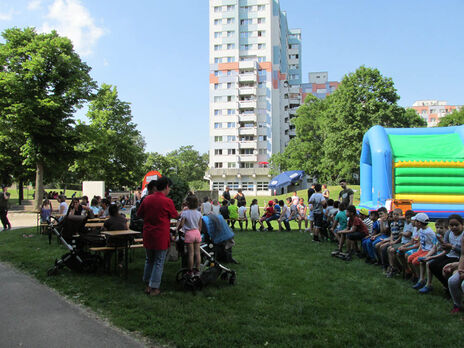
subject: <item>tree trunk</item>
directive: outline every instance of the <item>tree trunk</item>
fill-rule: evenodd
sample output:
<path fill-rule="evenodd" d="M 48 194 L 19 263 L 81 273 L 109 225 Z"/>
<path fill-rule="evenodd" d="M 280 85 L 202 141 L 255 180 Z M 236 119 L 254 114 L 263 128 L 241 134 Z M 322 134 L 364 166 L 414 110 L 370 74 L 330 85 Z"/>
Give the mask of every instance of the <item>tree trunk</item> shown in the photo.
<path fill-rule="evenodd" d="M 22 204 L 22 200 L 24 200 L 23 184 L 23 180 L 21 179 L 20 178 L 18 185 L 18 204 L 20 205 Z"/>
<path fill-rule="evenodd" d="M 36 174 L 35 193 L 34 206 L 35 210 L 39 211 L 41 206 L 43 195 L 43 165 L 41 162 L 37 162 L 36 167 Z"/>

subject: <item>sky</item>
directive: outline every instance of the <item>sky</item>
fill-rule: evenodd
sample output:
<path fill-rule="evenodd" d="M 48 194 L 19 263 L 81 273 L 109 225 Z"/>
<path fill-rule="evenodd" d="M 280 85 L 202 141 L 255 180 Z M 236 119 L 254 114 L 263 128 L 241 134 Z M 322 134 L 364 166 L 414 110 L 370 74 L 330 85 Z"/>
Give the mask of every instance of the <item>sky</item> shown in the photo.
<path fill-rule="evenodd" d="M 105 83 L 117 86 L 120 99 L 131 104 L 133 118 L 146 141 L 146 151 L 166 153 L 185 145 L 191 145 L 202 153 L 207 152 L 209 145 L 209 55 L 208 0 L 179 0 L 175 1 L 145 0 L 130 1 L 114 0 L 0 0 L 0 31 L 12 27 L 36 27 L 39 32 L 47 32 L 53 29 L 70 38 L 81 57 L 92 68 L 91 75 L 99 84 Z M 364 0 L 280 0 L 281 9 L 286 11 L 290 28 L 300 28 L 302 32 L 302 60 L 303 82 L 307 82 L 307 73 L 313 71 L 329 71 L 329 80 L 340 81 L 345 74 L 352 72 L 362 65 L 379 69 L 383 76 L 392 77 L 400 97 L 399 105 L 410 106 L 415 100 L 430 99 L 446 100 L 452 105 L 464 105 L 463 83 L 464 79 L 464 28 L 463 24 L 464 0 L 390 0 L 386 1 Z M 81 110 L 76 116 L 85 120 L 85 110 Z"/>

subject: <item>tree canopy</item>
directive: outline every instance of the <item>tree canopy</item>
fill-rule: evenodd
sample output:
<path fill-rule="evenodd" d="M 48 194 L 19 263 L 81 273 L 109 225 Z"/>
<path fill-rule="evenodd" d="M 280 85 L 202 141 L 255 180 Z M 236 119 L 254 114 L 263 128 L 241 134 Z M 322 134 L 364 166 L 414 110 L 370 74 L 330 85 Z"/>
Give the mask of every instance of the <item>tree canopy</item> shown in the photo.
<path fill-rule="evenodd" d="M 352 178 L 354 174 L 359 173 L 359 161 L 363 135 L 371 126 L 380 125 L 388 127 L 419 127 L 427 125 L 417 114 L 403 108 L 397 104 L 399 97 L 391 79 L 381 75 L 379 70 L 362 66 L 353 73 L 347 74 L 342 80 L 338 89 L 324 100 L 320 100 L 309 94 L 304 103 L 297 111 L 297 117 L 291 121 L 295 124 L 296 132 L 296 137 L 290 140 L 289 144 L 282 154 L 273 155 L 271 159 L 272 166 L 282 171 L 286 170 L 303 169 L 310 175 L 315 176 L 325 181 L 333 181 L 341 177 Z"/>
<path fill-rule="evenodd" d="M 120 188 L 127 186 L 133 186 L 139 182 L 143 176 L 143 164 L 145 160 L 144 148 L 145 143 L 133 120 L 129 103 L 119 100 L 117 88 L 107 84 L 102 85 L 90 103 L 87 115 L 89 121 L 88 125 L 80 121 L 76 129 L 80 139 L 73 149 L 79 154 L 70 170 L 77 173 L 81 180 L 98 180 L 105 181 L 109 187 Z"/>
<path fill-rule="evenodd" d="M 450 114 L 447 115 L 441 118 L 438 124 L 438 127 L 456 126 L 464 124 L 464 108 L 459 111 L 454 111 Z"/>
<path fill-rule="evenodd" d="M 90 67 L 82 61 L 73 48 L 71 41 L 67 38 L 61 37 L 54 31 L 50 33 L 38 33 L 32 28 L 19 29 L 14 28 L 5 30 L 2 35 L 6 43 L 0 43 L 0 129 L 15 129 L 13 141 L 20 147 L 24 165 L 36 166 L 36 191 L 43 192 L 43 173 L 44 163 L 69 163 L 73 157 L 73 146 L 75 139 L 73 131 L 73 114 L 90 96 L 95 84 L 89 75 Z M 37 194 L 35 206 L 39 206 L 42 194 Z"/>

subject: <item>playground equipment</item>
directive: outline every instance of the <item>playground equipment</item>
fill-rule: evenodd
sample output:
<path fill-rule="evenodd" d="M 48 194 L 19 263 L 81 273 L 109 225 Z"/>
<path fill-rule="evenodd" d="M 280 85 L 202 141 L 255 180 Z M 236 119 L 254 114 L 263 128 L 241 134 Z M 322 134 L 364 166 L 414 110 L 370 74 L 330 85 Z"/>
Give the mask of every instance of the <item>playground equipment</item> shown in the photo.
<path fill-rule="evenodd" d="M 464 126 L 429 128 L 384 128 L 380 126 L 374 126 L 364 135 L 360 162 L 361 200 L 360 206 L 372 210 L 382 206 L 387 206 L 391 203 L 402 204 L 409 201 L 414 211 L 427 213 L 431 219 L 442 218 L 454 213 L 464 216 Z"/>

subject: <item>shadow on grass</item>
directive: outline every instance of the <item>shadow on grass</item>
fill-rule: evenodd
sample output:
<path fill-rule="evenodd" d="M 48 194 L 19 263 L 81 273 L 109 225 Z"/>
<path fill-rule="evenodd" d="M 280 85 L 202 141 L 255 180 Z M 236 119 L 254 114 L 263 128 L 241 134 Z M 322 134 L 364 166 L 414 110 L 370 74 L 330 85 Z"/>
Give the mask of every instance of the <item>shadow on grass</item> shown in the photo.
<path fill-rule="evenodd" d="M 220 280 L 194 295 L 179 288 L 174 278 L 180 266 L 179 262 L 166 263 L 162 286 L 163 294 L 158 298 L 151 298 L 143 294 L 142 274 L 144 261 L 144 249 L 135 250 L 134 259 L 129 266 L 129 278 L 125 280 L 117 275 L 95 274 L 77 274 L 65 269 L 54 277 L 46 277 L 46 270 L 66 251 L 54 241 L 52 245 L 48 246 L 47 237 L 34 234 L 32 238 L 23 238 L 23 233 L 33 233 L 31 229 L 0 233 L 0 258 L 33 275 L 41 281 L 72 300 L 89 307 L 116 325 L 131 331 L 136 331 L 158 343 L 186 347 L 253 346 L 292 347 L 305 346 L 412 346 L 460 346 L 464 338 L 461 321 L 449 314 L 450 302 L 444 299 L 438 282 L 432 295 L 419 296 L 410 283 L 399 279 L 386 279 L 378 268 L 367 265 L 360 260 L 346 262 L 330 257 L 331 243 L 313 244 L 308 234 L 297 232 L 237 232 L 234 256 L 241 264 L 232 266 L 237 272 L 237 283 L 233 287 Z"/>

